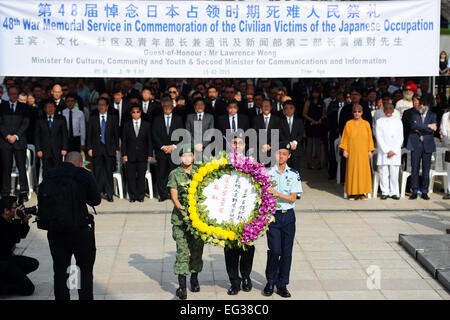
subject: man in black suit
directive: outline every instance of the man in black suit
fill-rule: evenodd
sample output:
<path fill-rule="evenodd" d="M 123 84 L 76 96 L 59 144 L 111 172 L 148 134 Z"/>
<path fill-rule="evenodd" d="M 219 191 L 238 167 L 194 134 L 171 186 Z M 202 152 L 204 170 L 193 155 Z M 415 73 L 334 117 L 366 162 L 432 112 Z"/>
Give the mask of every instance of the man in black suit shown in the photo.
<path fill-rule="evenodd" d="M 155 94 L 156 90 L 153 88 L 148 87 L 144 87 L 142 90 L 141 94 L 142 100 L 141 104 L 142 110 L 142 119 L 151 123 L 155 117 L 157 115 L 162 114 L 162 113 L 161 105 L 159 101 L 155 99 Z"/>
<path fill-rule="evenodd" d="M 58 167 L 62 162 L 62 158 L 67 154 L 68 146 L 68 132 L 65 118 L 61 115 L 56 115 L 56 106 L 54 100 L 49 100 L 44 103 L 44 109 L 45 115 L 37 121 L 35 131 L 35 143 L 37 156 L 42 160 L 43 173 L 44 177 L 49 169 Z"/>
<path fill-rule="evenodd" d="M 262 160 L 260 156 L 259 157 L 260 152 L 266 153 L 269 158 L 271 157 L 271 148 L 272 141 L 271 137 L 274 132 L 271 130 L 278 130 L 279 134 L 277 141 L 282 141 L 286 140 L 283 132 L 281 129 L 281 119 L 277 116 L 271 113 L 272 109 L 272 105 L 270 99 L 264 99 L 261 108 L 262 114 L 256 116 L 254 121 L 253 128 L 257 131 L 258 137 L 258 159 Z"/>
<path fill-rule="evenodd" d="M 293 100 L 288 100 L 283 103 L 283 115 L 281 118 L 281 123 L 282 133 L 286 141 L 289 141 L 291 148 L 291 156 L 288 161 L 289 167 L 294 169 L 300 172 L 300 143 L 303 137 L 304 133 L 304 126 L 302 118 L 295 117 L 295 106 Z"/>
<path fill-rule="evenodd" d="M 67 107 L 63 98 L 63 94 L 62 85 L 58 83 L 55 83 L 52 87 L 51 92 L 50 92 L 53 99 L 55 103 L 56 107 L 56 114 L 62 114 L 62 111 L 67 108 Z"/>
<path fill-rule="evenodd" d="M 262 92 L 258 92 L 254 95 L 253 100 L 253 108 L 250 108 L 248 112 L 248 116 L 251 128 L 252 127 L 254 126 L 254 122 L 257 116 L 261 115 L 262 113 L 261 109 L 262 103 L 265 100 L 264 95 Z"/>
<path fill-rule="evenodd" d="M 345 105 L 341 112 L 339 119 L 339 131 L 342 136 L 345 125 L 348 121 L 353 119 L 353 106 L 360 104 L 361 97 L 361 93 L 359 89 L 353 88 L 350 93 L 351 100 L 351 104 Z M 363 113 L 362 118 L 367 121 L 368 121 L 372 128 L 372 118 L 371 111 L 368 107 L 366 103 L 364 103 L 363 108 Z"/>
<path fill-rule="evenodd" d="M 152 130 L 152 141 L 157 161 L 156 175 L 159 201 L 164 201 L 169 198 L 169 195 L 167 186 L 169 173 L 177 166 L 172 162 L 171 157 L 172 152 L 174 151 L 178 142 L 177 140 L 172 140 L 171 136 L 173 131 L 179 128 L 184 128 L 183 120 L 181 116 L 173 112 L 174 108 L 172 101 L 169 97 L 166 97 L 161 100 L 162 106 L 163 114 L 156 117 L 153 123 Z"/>
<path fill-rule="evenodd" d="M 210 86 L 207 91 L 207 97 L 208 95 L 207 102 L 208 100 L 207 105 L 205 111 L 206 112 L 214 115 L 215 119 L 215 121 L 217 121 L 219 117 L 226 114 L 226 108 L 227 106 L 223 100 L 219 95 L 219 93 L 216 87 L 212 86 Z"/>
<path fill-rule="evenodd" d="M 123 124 L 129 120 L 130 118 L 129 107 L 128 100 L 124 100 L 124 95 L 121 89 L 116 89 L 113 93 L 113 108 L 110 108 L 116 110 L 118 114 L 118 119 L 119 128 L 122 128 Z"/>
<path fill-rule="evenodd" d="M 219 117 L 217 123 L 216 128 L 220 130 L 225 137 L 228 129 L 233 133 L 237 131 L 235 130 L 241 129 L 245 132 L 250 126 L 248 118 L 245 114 L 239 114 L 239 103 L 235 100 L 231 100 L 228 104 L 226 109 L 227 113 Z"/>
<path fill-rule="evenodd" d="M 407 149 L 411 151 L 411 182 L 412 194 L 409 199 L 417 199 L 419 187 L 419 178 L 420 162 L 422 162 L 422 182 L 420 188 L 422 199 L 429 200 L 428 191 L 430 180 L 429 174 L 430 170 L 432 153 L 436 151 L 436 146 L 434 140 L 434 133 L 437 129 L 437 123 L 436 114 L 430 111 L 431 102 L 425 98 L 421 99 L 419 107 L 412 112 L 410 119 L 410 133 L 408 137 Z"/>
<path fill-rule="evenodd" d="M 28 189 L 28 181 L 26 173 L 26 155 L 27 143 L 26 134 L 29 124 L 29 115 L 27 110 L 27 106 L 17 101 L 18 97 L 18 88 L 13 85 L 8 88 L 9 101 L 3 101 L 0 107 L 0 145 L 2 169 L 2 196 L 7 196 L 10 194 L 11 182 L 11 175 L 14 155 L 16 161 L 16 165 L 19 171 L 20 193 L 27 199 Z"/>
<path fill-rule="evenodd" d="M 332 180 L 336 178 L 337 172 L 337 163 L 335 145 L 334 146 L 335 141 L 339 136 L 339 118 L 342 111 L 345 105 L 346 105 L 344 92 L 340 89 L 337 93 L 336 100 L 330 103 L 327 110 L 327 124 L 329 132 L 328 143 L 329 141 L 328 152 L 328 160 L 329 164 L 328 171 L 328 179 Z"/>
<path fill-rule="evenodd" d="M 130 110 L 132 119 L 124 124 L 122 135 L 122 159 L 125 164 L 125 168 L 128 192 L 131 203 L 136 201 L 143 202 L 145 197 L 145 191 L 146 187 L 145 182 L 145 176 L 149 161 L 151 161 L 153 152 L 152 146 L 151 129 L 151 125 L 141 117 L 142 113 L 142 108 L 138 105 L 132 105 Z"/>
<path fill-rule="evenodd" d="M 116 159 L 116 157 L 119 153 L 119 131 L 118 122 L 115 116 L 107 113 L 109 107 L 108 100 L 104 98 L 98 98 L 98 114 L 94 114 L 90 117 L 88 125 L 87 146 L 88 154 L 93 160 L 93 170 L 95 178 L 96 178 L 100 193 L 105 192 L 107 201 L 109 202 L 113 202 L 114 185 L 113 184 L 113 176 Z"/>

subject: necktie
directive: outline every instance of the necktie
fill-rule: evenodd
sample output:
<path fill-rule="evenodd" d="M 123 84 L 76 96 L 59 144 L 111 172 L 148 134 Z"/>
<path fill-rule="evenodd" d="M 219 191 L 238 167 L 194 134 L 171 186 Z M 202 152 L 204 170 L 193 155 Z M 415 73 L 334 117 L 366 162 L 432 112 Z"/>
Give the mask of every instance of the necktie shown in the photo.
<path fill-rule="evenodd" d="M 148 102 L 144 102 L 144 108 L 143 109 L 144 113 L 147 113 L 148 106 Z"/>
<path fill-rule="evenodd" d="M 51 130 L 52 126 L 52 116 L 49 116 L 48 120 L 49 122 L 49 127 Z"/>
<path fill-rule="evenodd" d="M 233 116 L 232 119 L 232 131 L 235 132 L 236 130 L 235 116 Z"/>
<path fill-rule="evenodd" d="M 200 113 L 198 116 L 198 121 L 202 121 L 202 117 Z"/>
<path fill-rule="evenodd" d="M 170 129 L 170 116 L 167 116 L 166 119 L 166 131 L 167 135 L 169 135 Z"/>
<path fill-rule="evenodd" d="M 101 142 L 102 144 L 106 144 L 105 137 L 106 122 L 105 117 L 106 116 L 102 115 L 101 128 Z"/>
<path fill-rule="evenodd" d="M 289 129 L 289 133 L 291 133 L 292 129 L 292 118 L 289 117 L 288 120 Z"/>
<path fill-rule="evenodd" d="M 13 112 L 15 112 L 15 107 L 14 109 L 15 103 L 10 103 L 12 113 Z"/>
<path fill-rule="evenodd" d="M 265 128 L 267 131 L 268 125 L 268 116 L 263 117 L 265 118 L 264 122 L 265 124 Z"/>
<path fill-rule="evenodd" d="M 73 125 L 72 110 L 70 110 L 69 113 L 69 138 L 73 138 Z"/>
<path fill-rule="evenodd" d="M 139 131 L 139 129 L 138 122 L 136 120 L 135 125 L 135 132 L 137 138 Z"/>

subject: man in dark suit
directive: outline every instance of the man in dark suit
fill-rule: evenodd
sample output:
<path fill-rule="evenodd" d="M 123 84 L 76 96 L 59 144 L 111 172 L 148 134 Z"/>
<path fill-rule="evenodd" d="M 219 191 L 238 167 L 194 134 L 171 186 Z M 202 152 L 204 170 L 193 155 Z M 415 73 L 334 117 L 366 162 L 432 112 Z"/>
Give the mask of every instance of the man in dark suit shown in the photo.
<path fill-rule="evenodd" d="M 181 116 L 173 112 L 174 108 L 172 100 L 168 97 L 164 97 L 161 102 L 162 104 L 163 114 L 156 117 L 153 123 L 152 130 L 152 141 L 155 152 L 155 156 L 157 160 L 156 176 L 158 189 L 158 196 L 160 202 L 164 201 L 169 198 L 169 195 L 167 186 L 169 173 L 177 166 L 172 162 L 171 157 L 172 152 L 174 151 L 178 142 L 177 140 L 172 140 L 171 136 L 173 131 L 179 128 L 184 128 L 183 120 Z"/>
<path fill-rule="evenodd" d="M 0 107 L 0 145 L 2 169 L 2 196 L 7 196 L 10 194 L 11 182 L 11 175 L 14 155 L 16 161 L 16 165 L 19 171 L 20 193 L 27 199 L 28 189 L 28 181 L 26 173 L 26 155 L 27 143 L 26 134 L 29 124 L 29 115 L 27 110 L 27 106 L 17 101 L 18 97 L 18 88 L 13 85 L 8 88 L 9 101 L 3 101 Z"/>
<path fill-rule="evenodd" d="M 42 160 L 43 174 L 45 176 L 49 169 L 58 167 L 62 162 L 63 157 L 67 154 L 68 146 L 68 132 L 65 118 L 61 115 L 56 115 L 56 105 L 53 100 L 49 100 L 44 103 L 44 109 L 45 115 L 37 121 L 35 131 L 35 143 L 37 156 Z"/>
<path fill-rule="evenodd" d="M 339 136 L 339 117 L 345 105 L 346 105 L 344 93 L 341 89 L 337 93 L 336 100 L 330 103 L 327 112 L 327 124 L 329 132 L 328 143 L 329 141 L 328 152 L 328 159 L 329 163 L 328 172 L 328 179 L 332 180 L 336 178 L 337 172 L 337 163 L 335 145 L 334 146 L 335 141 Z"/>
<path fill-rule="evenodd" d="M 286 140 L 284 133 L 281 129 L 281 119 L 277 116 L 271 113 L 272 109 L 272 105 L 270 99 L 264 99 L 261 108 L 262 114 L 256 117 L 254 121 L 253 128 L 257 131 L 258 137 L 258 146 L 259 150 L 258 154 L 258 159 L 262 160 L 259 154 L 261 152 L 267 154 L 267 157 L 271 157 L 271 147 L 272 142 L 271 137 L 274 132 L 271 130 L 278 130 L 279 133 L 278 140 Z"/>
<path fill-rule="evenodd" d="M 295 106 L 293 100 L 286 100 L 283 105 L 283 114 L 281 118 L 281 127 L 282 135 L 285 137 L 285 141 L 288 141 L 291 147 L 291 156 L 288 161 L 289 167 L 294 169 L 300 172 L 300 142 L 303 137 L 304 133 L 304 126 L 302 118 L 295 117 Z"/>
<path fill-rule="evenodd" d="M 261 109 L 262 103 L 265 98 L 264 99 L 264 95 L 262 92 L 258 92 L 254 95 L 253 100 L 253 108 L 250 108 L 248 111 L 248 116 L 251 128 L 252 127 L 254 126 L 254 122 L 257 116 L 261 115 L 262 113 Z"/>
<path fill-rule="evenodd" d="M 210 142 L 203 139 L 204 133 L 209 129 L 214 129 L 214 118 L 212 114 L 205 113 L 205 102 L 203 98 L 197 98 L 193 103 L 195 113 L 187 115 L 186 124 L 186 128 L 189 132 L 191 136 L 191 141 L 194 145 L 196 152 L 202 152 L 204 149 Z M 201 130 L 197 132 L 194 129 L 196 124 L 201 123 Z"/>
<path fill-rule="evenodd" d="M 422 99 L 417 110 L 412 111 L 410 122 L 410 133 L 408 137 L 407 149 L 411 151 L 411 167 L 412 171 L 411 176 L 411 182 L 412 194 L 409 199 L 417 199 L 419 187 L 419 178 L 420 162 L 422 162 L 422 183 L 420 187 L 421 195 L 422 199 L 429 200 L 428 191 L 430 181 L 429 176 L 432 153 L 436 151 L 436 148 L 434 140 L 434 133 L 437 129 L 437 123 L 436 114 L 435 114 L 429 110 L 430 102 L 426 99 Z"/>
<path fill-rule="evenodd" d="M 151 129 L 151 125 L 141 117 L 142 111 L 141 107 L 138 105 L 131 105 L 131 120 L 124 124 L 122 135 L 122 159 L 125 164 L 125 168 L 128 192 L 131 203 L 136 201 L 143 202 L 145 197 L 145 191 L 146 187 L 145 182 L 145 176 L 149 161 L 151 161 L 153 152 L 152 146 Z"/>
<path fill-rule="evenodd" d="M 151 123 L 155 117 L 157 115 L 162 114 L 162 111 L 160 101 L 155 99 L 155 94 L 156 90 L 153 88 L 148 87 L 144 87 L 142 90 L 141 94 L 142 100 L 141 104 L 142 110 L 142 119 Z"/>
<path fill-rule="evenodd" d="M 56 107 L 56 114 L 62 114 L 62 111 L 67 108 L 67 107 L 63 98 L 63 94 L 62 85 L 58 83 L 56 83 L 52 86 L 51 93 L 50 91 L 53 100 L 54 100 Z"/>
<path fill-rule="evenodd" d="M 240 128 L 244 132 L 250 128 L 249 121 L 247 115 L 238 113 L 239 109 L 239 105 L 237 101 L 234 100 L 228 103 L 227 110 L 227 114 L 219 117 L 217 121 L 216 128 L 220 130 L 223 136 L 226 136 L 228 130 L 231 134 L 235 134 Z M 224 142 L 224 148 L 226 151 L 226 142 Z"/>
<path fill-rule="evenodd" d="M 340 135 L 342 135 L 345 125 L 348 121 L 353 119 L 353 106 L 359 104 L 361 99 L 361 93 L 359 89 L 353 88 L 350 93 L 351 97 L 351 104 L 345 105 L 340 114 L 339 121 L 339 131 Z M 367 121 L 368 121 L 372 128 L 372 118 L 371 111 L 365 102 L 363 106 L 363 113 L 362 118 Z"/>
<path fill-rule="evenodd" d="M 122 128 L 123 124 L 129 120 L 130 116 L 128 100 L 125 100 L 124 97 L 122 90 L 118 89 L 116 89 L 113 93 L 113 108 L 110 108 L 116 110 L 118 114 L 118 118 L 119 128 Z"/>
<path fill-rule="evenodd" d="M 227 105 L 226 104 L 222 97 L 220 96 L 217 88 L 213 86 L 212 86 L 208 88 L 207 93 L 208 98 L 207 99 L 207 103 L 205 111 L 206 112 L 211 114 L 214 115 L 215 120 L 217 123 L 218 118 L 227 113 L 226 110 Z"/>
<path fill-rule="evenodd" d="M 106 193 L 106 200 L 109 202 L 113 202 L 114 185 L 113 184 L 113 176 L 116 159 L 116 157 L 119 153 L 119 132 L 118 121 L 114 115 L 108 114 L 108 109 L 109 107 L 108 100 L 104 98 L 98 98 L 98 114 L 94 114 L 90 117 L 88 125 L 87 146 L 88 154 L 93 160 L 93 170 L 95 178 L 96 178 L 100 193 Z"/>
<path fill-rule="evenodd" d="M 403 147 L 406 147 L 408 142 L 408 138 L 411 131 L 411 119 L 412 115 L 416 112 L 419 106 L 420 105 L 414 104 L 414 101 L 417 101 L 421 99 L 420 95 L 415 94 L 413 97 L 413 107 L 405 110 L 403 113 L 402 117 L 403 129 L 403 134 L 404 138 Z"/>

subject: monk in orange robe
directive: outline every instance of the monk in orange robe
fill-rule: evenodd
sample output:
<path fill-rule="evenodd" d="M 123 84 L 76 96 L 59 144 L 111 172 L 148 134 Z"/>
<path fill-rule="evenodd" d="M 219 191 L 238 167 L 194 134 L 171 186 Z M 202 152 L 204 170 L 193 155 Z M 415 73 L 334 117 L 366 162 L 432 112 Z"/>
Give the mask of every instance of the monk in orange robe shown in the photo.
<path fill-rule="evenodd" d="M 353 106 L 353 111 L 354 119 L 347 121 L 343 133 L 339 148 L 343 150 L 343 156 L 347 159 L 346 163 L 345 186 L 345 191 L 350 200 L 359 199 L 368 199 L 364 194 L 370 194 L 372 191 L 372 181 L 370 164 L 369 159 L 372 158 L 372 152 L 375 151 L 370 124 L 366 120 L 362 119 L 363 108 L 360 104 Z"/>

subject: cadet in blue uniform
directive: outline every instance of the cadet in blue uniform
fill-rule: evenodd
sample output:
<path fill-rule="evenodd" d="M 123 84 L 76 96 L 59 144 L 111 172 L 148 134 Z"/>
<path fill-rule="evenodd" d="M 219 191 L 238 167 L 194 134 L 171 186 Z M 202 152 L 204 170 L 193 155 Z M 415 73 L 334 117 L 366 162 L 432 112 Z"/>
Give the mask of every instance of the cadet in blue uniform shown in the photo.
<path fill-rule="evenodd" d="M 287 162 L 291 155 L 289 142 L 280 142 L 279 148 L 276 152 L 277 165 L 269 169 L 276 187 L 268 189 L 277 200 L 277 207 L 275 215 L 275 222 L 271 223 L 267 233 L 268 245 L 266 272 L 267 284 L 263 291 L 263 295 L 268 296 L 272 296 L 275 284 L 277 287 L 277 294 L 283 297 L 287 298 L 291 296 L 286 286 L 289 282 L 289 277 L 291 265 L 293 244 L 296 228 L 295 224 L 296 220 L 294 210 L 297 194 L 302 193 L 301 181 L 299 173 L 295 170 L 287 166 Z"/>

